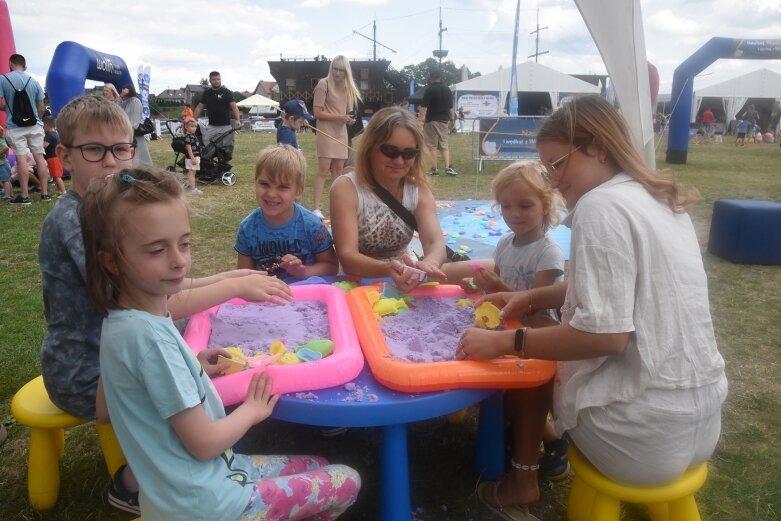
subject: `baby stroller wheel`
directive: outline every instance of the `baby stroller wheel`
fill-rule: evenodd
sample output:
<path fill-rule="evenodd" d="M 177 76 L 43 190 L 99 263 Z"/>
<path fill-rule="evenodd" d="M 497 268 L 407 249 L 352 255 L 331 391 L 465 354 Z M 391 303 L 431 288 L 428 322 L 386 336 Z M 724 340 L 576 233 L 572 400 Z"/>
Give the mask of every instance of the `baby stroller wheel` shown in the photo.
<path fill-rule="evenodd" d="M 230 171 L 229 171 L 222 174 L 221 179 L 222 183 L 227 186 L 231 186 L 235 184 L 236 182 L 236 177 L 234 173 Z"/>

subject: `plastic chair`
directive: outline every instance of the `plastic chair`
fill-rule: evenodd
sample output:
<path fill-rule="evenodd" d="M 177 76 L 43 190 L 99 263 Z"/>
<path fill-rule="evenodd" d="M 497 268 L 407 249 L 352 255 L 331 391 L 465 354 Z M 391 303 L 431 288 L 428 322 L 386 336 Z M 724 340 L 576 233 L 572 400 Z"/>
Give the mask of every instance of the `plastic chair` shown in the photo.
<path fill-rule="evenodd" d="M 704 484 L 708 472 L 706 463 L 690 468 L 679 478 L 669 483 L 657 486 L 645 487 L 622 485 L 611 480 L 598 471 L 574 446 L 570 444 L 568 453 L 574 476 L 568 502 L 568 521 L 618 521 L 620 517 L 620 502 L 626 502 L 646 505 L 652 521 L 702 521 L 693 495 Z"/>
<path fill-rule="evenodd" d="M 38 376 L 23 386 L 15 395 L 11 404 L 11 411 L 17 422 L 30 428 L 30 439 L 28 451 L 28 497 L 33 508 L 39 511 L 50 509 L 56 504 L 59 495 L 60 481 L 59 462 L 64 453 L 64 429 L 88 423 L 88 421 L 76 418 L 62 411 L 51 402 L 44 385 L 42 376 Z M 110 424 L 95 423 L 100 445 L 111 476 L 126 461 Z"/>

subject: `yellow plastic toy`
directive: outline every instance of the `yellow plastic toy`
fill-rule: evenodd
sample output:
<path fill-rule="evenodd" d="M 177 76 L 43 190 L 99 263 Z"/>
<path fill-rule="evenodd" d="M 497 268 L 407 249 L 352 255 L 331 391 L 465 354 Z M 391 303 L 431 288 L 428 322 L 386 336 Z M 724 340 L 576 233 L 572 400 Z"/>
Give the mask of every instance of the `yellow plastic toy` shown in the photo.
<path fill-rule="evenodd" d="M 404 299 L 386 298 L 379 299 L 373 306 L 373 309 L 376 314 L 381 317 L 397 314 L 401 309 L 409 309 Z"/>
<path fill-rule="evenodd" d="M 475 325 L 478 327 L 488 329 L 495 329 L 501 324 L 500 309 L 491 303 L 489 302 L 485 302 L 475 309 Z"/>
<path fill-rule="evenodd" d="M 283 355 L 287 353 L 287 349 L 284 343 L 279 340 L 275 340 L 271 345 L 268 352 L 272 355 Z"/>
<path fill-rule="evenodd" d="M 455 306 L 456 307 L 467 307 L 471 308 L 474 307 L 474 303 L 471 299 L 467 298 L 463 298 L 456 301 Z"/>
<path fill-rule="evenodd" d="M 297 355 L 296 353 L 288 352 L 282 354 L 280 358 L 278 359 L 278 363 L 285 365 L 289 365 L 301 363 L 302 361 Z"/>

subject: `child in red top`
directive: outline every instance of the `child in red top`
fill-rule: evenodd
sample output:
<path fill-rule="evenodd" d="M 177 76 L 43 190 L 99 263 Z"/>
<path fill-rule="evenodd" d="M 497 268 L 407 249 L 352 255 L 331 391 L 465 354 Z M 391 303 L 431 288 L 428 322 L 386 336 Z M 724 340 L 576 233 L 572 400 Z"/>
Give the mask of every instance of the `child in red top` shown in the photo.
<path fill-rule="evenodd" d="M 66 190 L 62 179 L 63 175 L 63 169 L 60 161 L 56 154 L 55 150 L 60 141 L 59 135 L 55 127 L 55 121 L 53 117 L 49 116 L 43 118 L 45 135 L 44 140 L 44 146 L 45 156 L 50 176 L 54 181 L 59 191 L 60 195 L 64 194 Z"/>

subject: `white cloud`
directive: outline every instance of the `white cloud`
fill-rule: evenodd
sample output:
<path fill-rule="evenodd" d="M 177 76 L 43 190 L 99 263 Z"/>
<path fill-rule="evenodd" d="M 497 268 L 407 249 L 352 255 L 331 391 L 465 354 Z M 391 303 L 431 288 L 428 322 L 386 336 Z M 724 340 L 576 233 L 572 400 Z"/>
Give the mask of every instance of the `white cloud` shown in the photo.
<path fill-rule="evenodd" d="M 99 51 L 122 57 L 133 72 L 140 63 L 152 65 L 152 91 L 199 81 L 212 69 L 221 71 L 225 85 L 235 90 L 252 90 L 259 79 L 272 80 L 266 61 L 279 59 L 280 54 L 288 58 L 343 54 L 353 58 L 369 58 L 373 51 L 371 42 L 352 33 L 357 31 L 369 37 L 376 19 L 378 42 L 398 52 L 377 46 L 378 57 L 392 60 L 391 65 L 397 69 L 426 60 L 439 45 L 439 12 L 441 4 L 444 28 L 443 47 L 457 66 L 464 64 L 473 72 L 489 73 L 501 66 L 510 66 L 516 0 L 392 0 L 306 0 L 285 4 L 252 0 L 190 0 L 184 10 L 181 3 L 156 0 L 136 0 L 119 8 L 115 3 L 95 2 L 88 4 L 50 0 L 7 0 L 18 52 L 27 56 L 30 73 L 43 80 L 57 44 L 68 39 Z M 741 38 L 781 38 L 781 3 L 777 0 L 642 0 L 647 55 L 660 71 L 662 92 L 670 91 L 673 71 L 679 64 L 714 36 Z M 535 49 L 535 36 L 528 34 L 536 28 L 538 8 L 541 28 L 539 48 L 550 52 L 539 57 L 540 63 L 570 73 L 603 73 L 604 65 L 573 0 L 524 0 L 521 10 L 517 61 L 523 62 Z M 708 67 L 699 81 L 733 76 L 763 67 L 781 72 L 781 61 L 722 60 Z"/>

